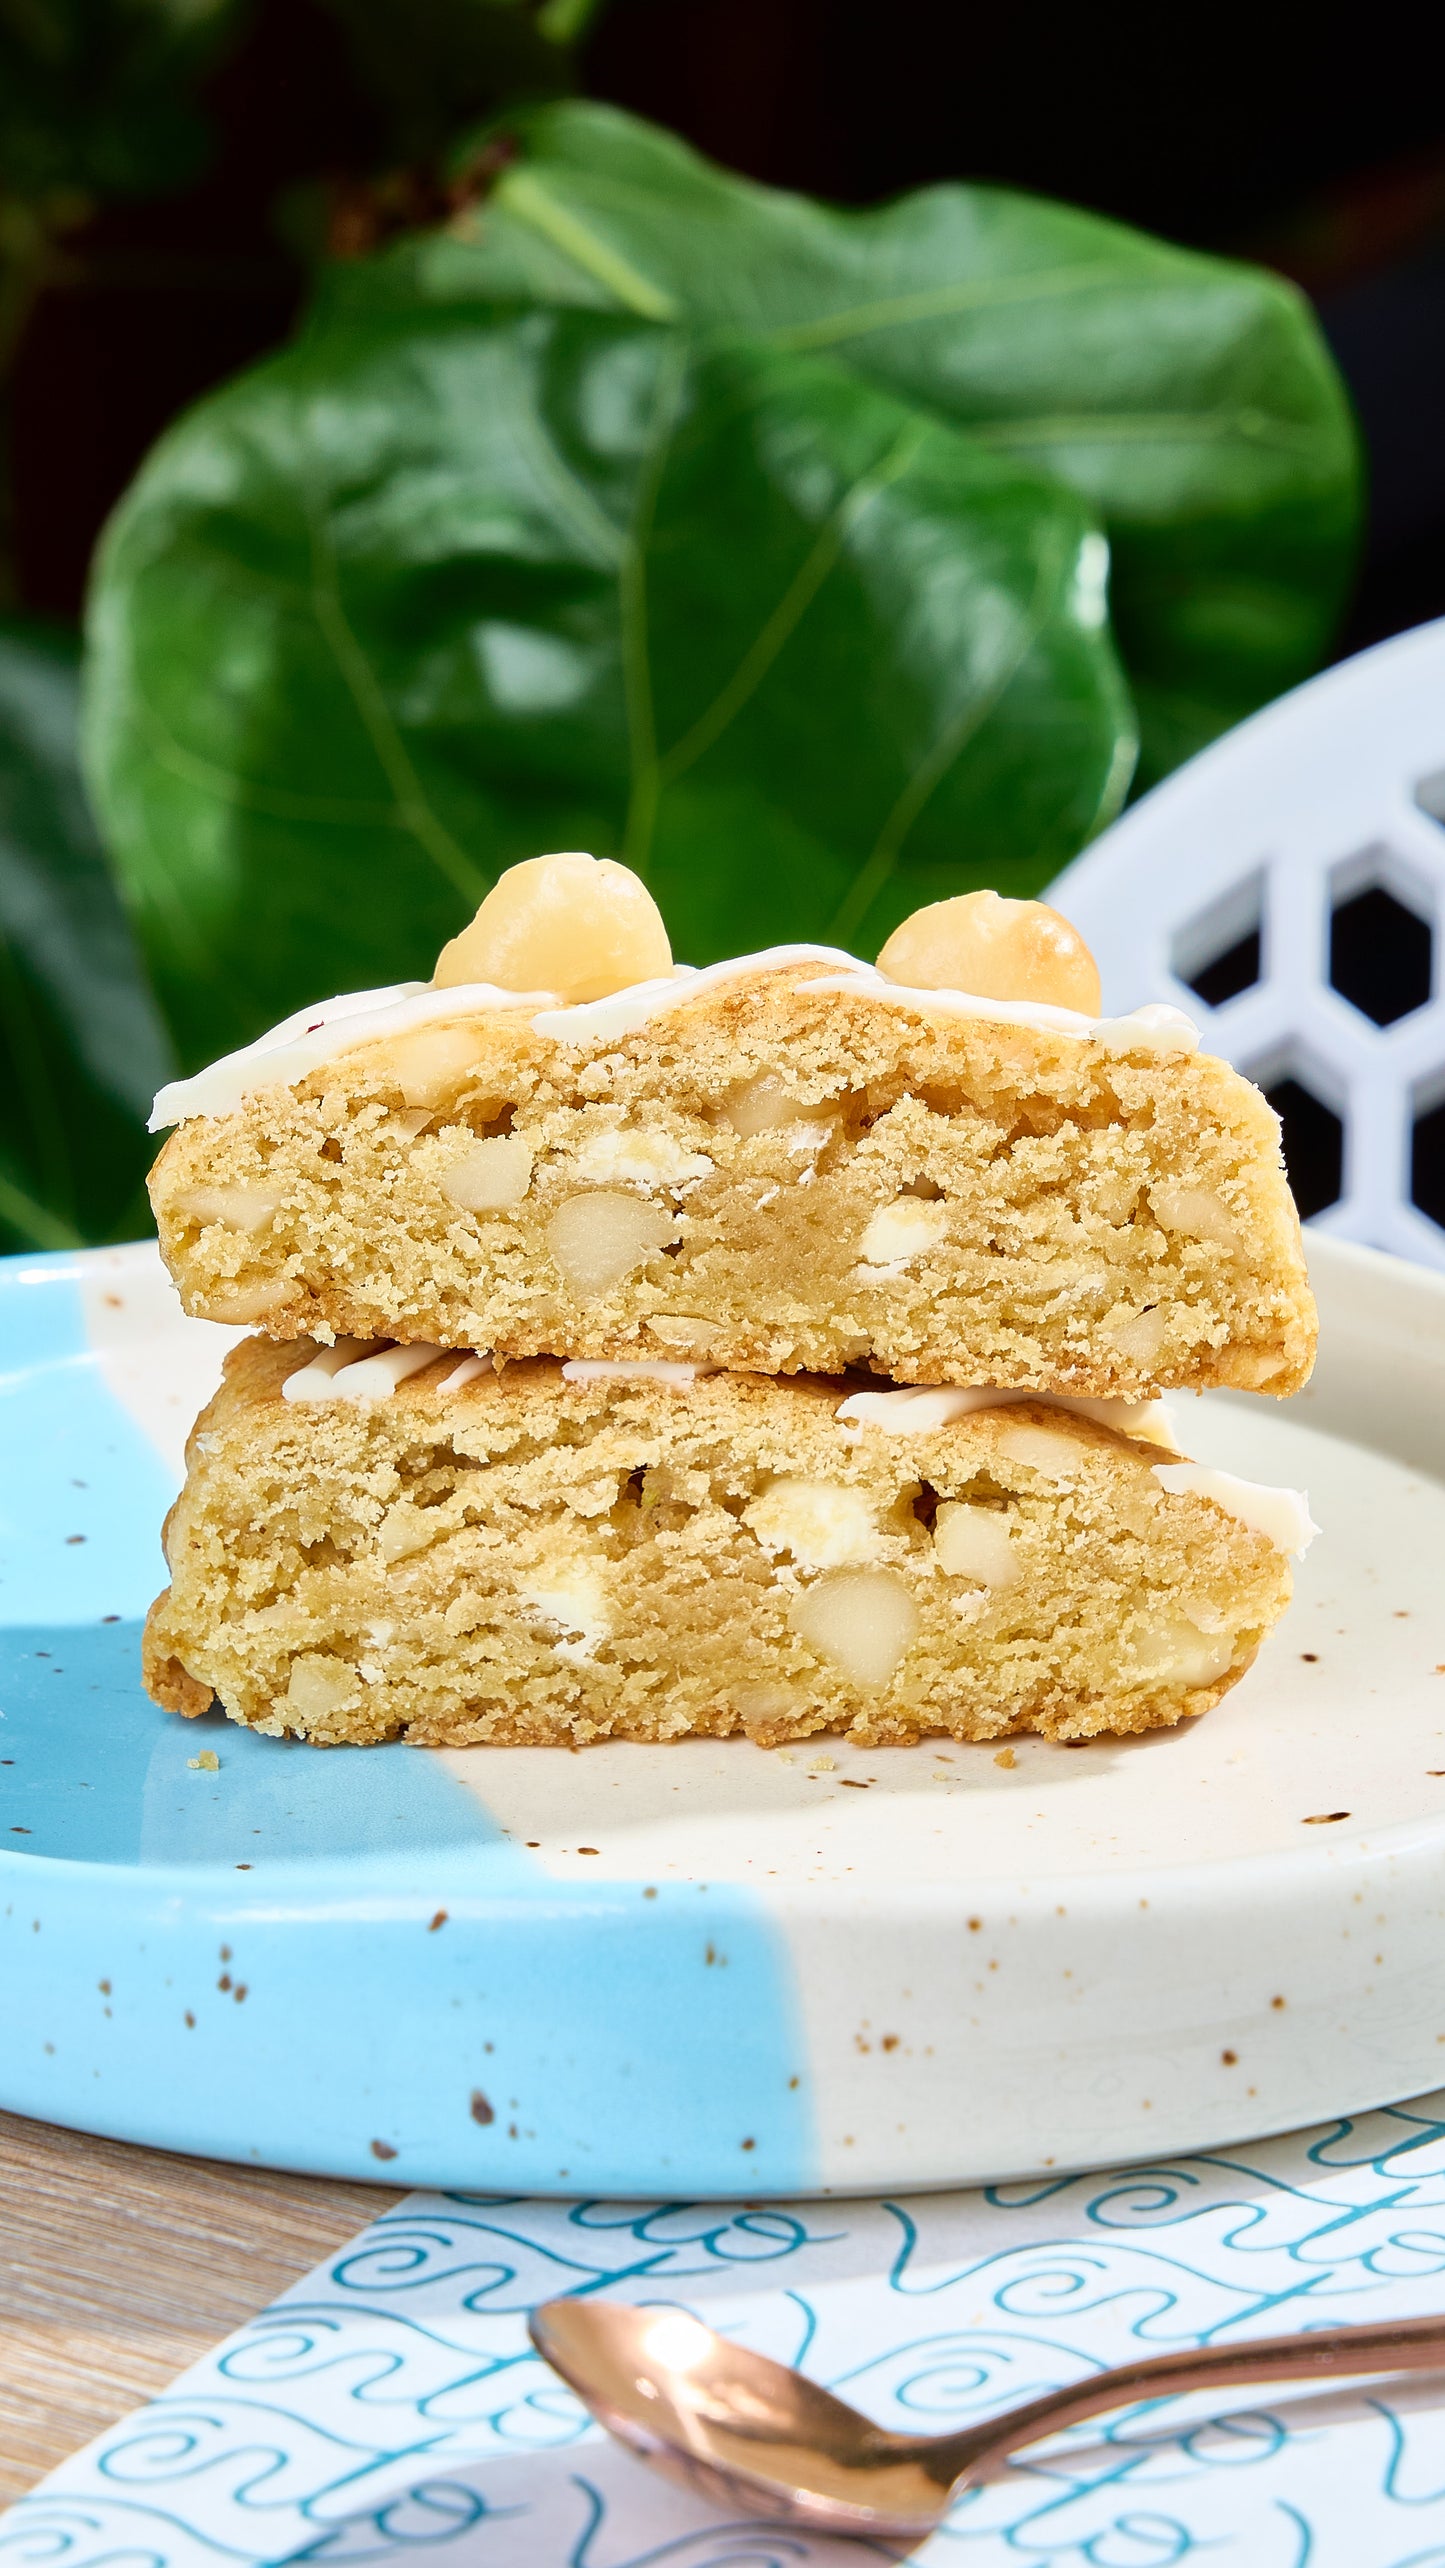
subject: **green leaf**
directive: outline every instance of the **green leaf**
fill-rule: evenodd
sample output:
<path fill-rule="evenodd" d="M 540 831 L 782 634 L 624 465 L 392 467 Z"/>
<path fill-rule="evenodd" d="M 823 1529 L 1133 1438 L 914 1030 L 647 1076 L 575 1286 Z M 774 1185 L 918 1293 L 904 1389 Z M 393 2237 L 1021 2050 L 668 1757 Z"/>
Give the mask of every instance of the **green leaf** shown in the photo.
<path fill-rule="evenodd" d="M 506 294 L 740 327 L 797 351 L 824 352 L 864 378 L 975 432 L 993 451 L 1066 483 L 1100 515 L 1111 538 L 1115 627 L 1143 720 L 1145 776 L 1160 772 L 1311 670 L 1327 646 L 1351 567 L 1359 504 L 1358 449 L 1345 395 L 1306 302 L 1283 280 L 1259 270 L 1181 250 L 1090 214 L 989 186 L 938 185 L 872 212 L 842 212 L 753 185 L 710 166 L 676 138 L 610 108 L 572 100 L 514 113 L 501 128 L 518 152 L 487 202 L 375 259 L 333 269 L 322 297 L 325 312 L 463 304 Z"/>
<path fill-rule="evenodd" d="M 552 846 L 621 852 L 651 878 L 683 957 L 699 961 L 780 938 L 829 936 L 871 947 L 917 902 L 982 881 L 1033 890 L 1113 811 L 1133 765 L 1132 716 L 1106 629 L 1104 538 L 1075 497 L 824 358 L 611 314 L 421 309 L 327 328 L 200 406 L 157 449 L 110 527 L 94 597 L 88 724 L 90 773 L 157 983 L 186 1061 L 202 1059 L 321 992 L 422 974 L 501 865 Z"/>
<path fill-rule="evenodd" d="M 8 1108 L 0 1134 L 0 1239 L 7 1248 L 60 1247 L 148 1228 L 142 1181 L 152 1150 L 143 1127 L 154 1087 L 171 1073 L 172 1058 L 90 819 L 77 769 L 77 651 L 69 636 L 39 627 L 0 626 L 0 1073 Z"/>

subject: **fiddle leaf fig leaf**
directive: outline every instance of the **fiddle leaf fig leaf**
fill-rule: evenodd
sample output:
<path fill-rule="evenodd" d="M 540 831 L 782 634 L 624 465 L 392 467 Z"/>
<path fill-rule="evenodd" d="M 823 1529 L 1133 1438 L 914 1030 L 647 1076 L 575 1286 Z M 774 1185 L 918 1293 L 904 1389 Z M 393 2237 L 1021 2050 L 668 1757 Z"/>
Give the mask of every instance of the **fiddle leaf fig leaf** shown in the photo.
<path fill-rule="evenodd" d="M 677 138 L 602 104 L 570 100 L 517 111 L 491 131 L 494 155 L 511 155 L 490 195 L 440 229 L 329 273 L 322 310 L 378 311 L 515 296 L 746 330 L 781 348 L 818 354 L 975 435 L 993 451 L 1069 487 L 1095 511 L 1111 537 L 1115 631 L 1143 723 L 1145 779 L 1164 771 L 1314 667 L 1327 645 L 1350 572 L 1359 506 L 1358 449 L 1345 393 L 1304 297 L 1267 271 L 1183 250 L 1080 210 L 990 186 L 936 185 L 873 211 L 840 211 L 752 184 L 711 166 Z"/>
<path fill-rule="evenodd" d="M 49 1248 L 124 1234 L 144 1225 L 143 1177 L 151 1152 L 144 1125 L 152 1092 L 172 1072 L 172 1056 L 86 807 L 77 766 L 77 651 L 69 637 L 42 627 L 0 626 L 0 1072 L 8 1103 L 0 1149 L 0 1242 L 7 1248 Z"/>
<path fill-rule="evenodd" d="M 977 883 L 1035 890 L 1119 804 L 1134 760 L 1133 717 L 1107 626 L 1107 540 L 1076 494 L 827 356 L 627 312 L 418 304 L 331 323 L 194 410 L 156 449 L 110 527 L 93 598 L 88 723 L 89 769 L 150 964 L 186 1063 L 202 1060 L 324 991 L 424 974 L 501 866 L 553 846 L 621 854 L 652 883 L 682 957 L 698 962 L 779 939 L 819 936 L 872 949 L 916 904 Z"/>

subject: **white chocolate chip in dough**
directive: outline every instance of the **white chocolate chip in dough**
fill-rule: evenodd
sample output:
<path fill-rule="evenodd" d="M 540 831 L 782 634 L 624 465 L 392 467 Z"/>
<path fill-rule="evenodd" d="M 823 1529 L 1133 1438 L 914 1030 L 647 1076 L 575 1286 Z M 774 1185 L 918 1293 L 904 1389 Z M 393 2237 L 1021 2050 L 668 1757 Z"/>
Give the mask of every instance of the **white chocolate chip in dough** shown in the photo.
<path fill-rule="evenodd" d="M 886 1268 L 902 1266 L 934 1249 L 948 1232 L 948 1214 L 942 1203 L 903 1193 L 895 1201 L 876 1210 L 865 1228 L 858 1250 L 859 1261 L 868 1267 Z"/>
<path fill-rule="evenodd" d="M 1101 1334 L 1120 1356 L 1144 1370 L 1155 1366 L 1161 1354 L 1165 1333 L 1165 1315 L 1161 1308 L 1133 1311 L 1124 1306 L 1110 1314 L 1102 1324 Z"/>
<path fill-rule="evenodd" d="M 1229 1633 L 1207 1634 L 1185 1616 L 1164 1611 L 1143 1625 L 1133 1634 L 1133 1654 L 1140 1681 L 1175 1683 L 1192 1686 L 1207 1686 L 1226 1674 L 1233 1662 L 1234 1644 Z"/>
<path fill-rule="evenodd" d="M 1241 1238 L 1234 1218 L 1224 1200 L 1211 1189 L 1160 1182 L 1149 1189 L 1149 1203 L 1161 1227 L 1171 1235 L 1196 1238 L 1226 1251 L 1238 1250 Z"/>
<path fill-rule="evenodd" d="M 269 1226 L 281 1208 L 283 1198 L 258 1188 L 241 1185 L 218 1185 L 193 1189 L 175 1198 L 170 1209 L 204 1225 L 219 1224 L 251 1235 Z"/>
<path fill-rule="evenodd" d="M 1053 1429 L 1023 1421 L 1003 1428 L 997 1439 L 998 1450 L 1010 1460 L 1037 1471 L 1048 1479 L 1061 1480 L 1075 1476 L 1080 1464 L 1080 1447 L 1074 1439 Z"/>
<path fill-rule="evenodd" d="M 661 1344 L 705 1356 L 711 1345 L 722 1332 L 722 1324 L 697 1316 L 672 1314 L 667 1316 L 650 1315 L 646 1324 L 650 1335 L 656 1338 Z"/>
<path fill-rule="evenodd" d="M 464 1022 L 427 1025 L 340 1056 L 354 1084 L 394 1085 L 399 1090 L 406 1108 L 433 1110 L 451 1099 L 476 1076 L 480 1040 L 477 1028 Z"/>
<path fill-rule="evenodd" d="M 522 1590 L 522 1602 L 541 1625 L 557 1655 L 575 1665 L 591 1661 L 612 1630 L 611 1604 L 601 1572 L 585 1562 L 578 1562 L 556 1580 Z"/>
<path fill-rule="evenodd" d="M 440 1537 L 455 1530 L 454 1520 L 439 1507 L 419 1507 L 412 1500 L 402 1499 L 393 1504 L 381 1519 L 376 1532 L 377 1549 L 387 1566 L 420 1553 Z"/>
<path fill-rule="evenodd" d="M 875 1505 L 861 1489 L 785 1474 L 772 1482 L 765 1492 L 744 1509 L 742 1519 L 766 1551 L 789 1554 L 802 1567 L 829 1568 L 876 1558 L 883 1544 Z"/>
<path fill-rule="evenodd" d="M 298 1289 L 290 1278 L 211 1289 L 208 1295 L 207 1307 L 210 1318 L 232 1325 L 255 1326 L 292 1301 Z"/>
<path fill-rule="evenodd" d="M 629 1194 L 601 1190 L 568 1197 L 554 1212 L 546 1229 L 548 1251 L 571 1292 L 582 1300 L 598 1299 L 612 1290 L 676 1237 L 676 1222 L 666 1210 Z"/>
<path fill-rule="evenodd" d="M 624 1126 L 599 1130 L 586 1137 L 576 1150 L 571 1169 L 580 1179 L 599 1184 L 630 1182 L 658 1188 L 676 1188 L 710 1174 L 714 1164 L 708 1156 L 687 1149 L 676 1136 L 664 1130 Z"/>
<path fill-rule="evenodd" d="M 909 1587 L 896 1572 L 877 1568 L 835 1571 L 797 1595 L 790 1610 L 790 1624 L 801 1639 L 852 1684 L 871 1693 L 883 1690 L 891 1681 L 917 1631 L 918 1610 Z"/>
<path fill-rule="evenodd" d="M 286 1692 L 286 1708 L 306 1723 L 331 1720 L 356 1704 L 362 1690 L 358 1670 L 331 1655 L 315 1654 L 296 1659 L 292 1666 Z"/>
<path fill-rule="evenodd" d="M 805 1692 L 782 1683 L 761 1683 L 737 1688 L 733 1694 L 733 1706 L 749 1735 L 764 1734 L 785 1722 L 794 1723 L 805 1719 L 812 1708 Z M 792 1760 L 785 1751 L 778 1751 L 778 1762 L 791 1765 Z"/>
<path fill-rule="evenodd" d="M 835 1109 L 829 1102 L 810 1106 L 799 1099 L 776 1072 L 766 1072 L 729 1092 L 721 1109 L 735 1132 L 744 1139 L 766 1132 L 786 1130 L 796 1126 L 824 1128 L 837 1119 Z M 807 1137 L 820 1144 L 825 1134 L 822 1129 Z"/>
<path fill-rule="evenodd" d="M 932 1536 L 938 1562 L 947 1575 L 968 1578 L 980 1586 L 1003 1589 L 1016 1584 L 1022 1572 L 1010 1536 L 1009 1518 L 1003 1511 L 956 1500 L 939 1503 Z"/>
<path fill-rule="evenodd" d="M 506 990 L 550 992 L 567 1007 L 601 999 L 619 990 L 668 976 L 672 969 L 671 945 L 659 910 L 640 878 L 623 864 L 568 851 L 525 861 L 505 870 L 481 904 L 472 922 L 442 950 L 434 977 L 435 988 L 484 983 Z"/>
<path fill-rule="evenodd" d="M 458 1209 L 476 1213 L 512 1210 L 525 1199 L 531 1184 L 534 1162 L 532 1149 L 520 1135 L 506 1134 L 472 1140 L 450 1161 L 440 1178 L 441 1190 Z"/>

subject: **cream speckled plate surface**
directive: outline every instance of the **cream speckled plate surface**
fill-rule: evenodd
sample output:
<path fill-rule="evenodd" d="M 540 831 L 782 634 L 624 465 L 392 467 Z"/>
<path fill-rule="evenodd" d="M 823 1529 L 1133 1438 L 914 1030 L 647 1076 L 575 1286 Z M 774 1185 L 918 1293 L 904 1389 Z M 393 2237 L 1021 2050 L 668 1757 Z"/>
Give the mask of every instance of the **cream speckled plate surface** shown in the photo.
<path fill-rule="evenodd" d="M 1246 1680 L 1208 1718 L 1181 1731 L 1073 1749 L 1019 1741 L 1010 1767 L 983 1748 L 761 1752 L 743 1741 L 585 1751 L 318 1751 L 157 1712 L 136 1680 L 139 1620 L 162 1575 L 156 1535 L 185 1433 L 230 1333 L 183 1320 L 149 1247 L 1 1265 L 0 2104 L 173 2148 L 455 2188 L 734 2194 L 935 2186 L 1216 2144 L 1409 2095 L 1439 2081 L 1445 2037 L 1445 1281 L 1368 1251 L 1312 1239 L 1324 1350 L 1314 1383 L 1287 1406 L 1229 1395 L 1180 1405 L 1189 1450 L 1254 1478 L 1307 1486 L 1323 1532 L 1300 1570 L 1296 1607 Z"/>

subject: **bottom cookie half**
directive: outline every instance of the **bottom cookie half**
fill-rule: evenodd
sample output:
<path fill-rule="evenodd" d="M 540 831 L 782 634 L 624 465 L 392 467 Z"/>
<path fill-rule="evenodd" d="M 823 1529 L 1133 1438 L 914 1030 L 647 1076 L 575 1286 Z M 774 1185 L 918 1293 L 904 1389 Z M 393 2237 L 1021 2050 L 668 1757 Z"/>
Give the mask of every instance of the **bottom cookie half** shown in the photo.
<path fill-rule="evenodd" d="M 146 1683 L 160 1704 L 193 1715 L 217 1700 L 235 1721 L 325 1744 L 406 1738 L 420 1744 L 558 1744 L 744 1731 L 766 1745 L 836 1730 L 873 1745 L 940 1733 L 977 1741 L 1031 1730 L 1066 1739 L 1166 1725 L 1208 1709 L 1244 1670 L 1290 1597 L 1289 1558 L 1219 1474 L 1200 1474 L 1225 1495 L 1203 1494 L 1161 1445 L 1032 1399 L 898 1432 L 842 1417 L 848 1383 L 517 1362 L 501 1369 L 434 1350 L 334 1351 L 249 1340 L 230 1356 L 225 1384 L 193 1432 L 188 1481 L 166 1525 L 171 1581 L 147 1624 Z"/>

